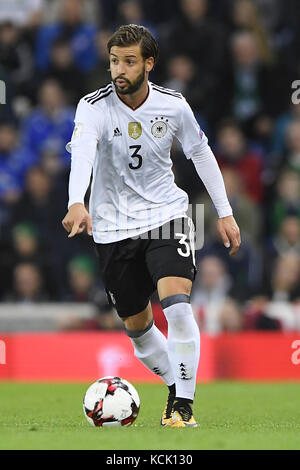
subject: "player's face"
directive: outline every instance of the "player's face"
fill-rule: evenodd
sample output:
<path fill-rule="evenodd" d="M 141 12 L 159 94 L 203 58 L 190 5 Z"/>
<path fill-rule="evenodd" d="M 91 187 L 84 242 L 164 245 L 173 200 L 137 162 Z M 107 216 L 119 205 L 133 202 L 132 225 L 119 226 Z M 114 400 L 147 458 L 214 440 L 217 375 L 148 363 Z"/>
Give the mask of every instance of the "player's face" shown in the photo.
<path fill-rule="evenodd" d="M 148 73 L 153 67 L 153 58 L 151 58 L 144 60 L 141 53 L 140 46 L 138 45 L 131 45 L 133 46 L 124 47 L 112 46 L 110 53 L 110 68 L 112 79 L 119 94 L 133 94 L 145 83 L 148 78 Z"/>

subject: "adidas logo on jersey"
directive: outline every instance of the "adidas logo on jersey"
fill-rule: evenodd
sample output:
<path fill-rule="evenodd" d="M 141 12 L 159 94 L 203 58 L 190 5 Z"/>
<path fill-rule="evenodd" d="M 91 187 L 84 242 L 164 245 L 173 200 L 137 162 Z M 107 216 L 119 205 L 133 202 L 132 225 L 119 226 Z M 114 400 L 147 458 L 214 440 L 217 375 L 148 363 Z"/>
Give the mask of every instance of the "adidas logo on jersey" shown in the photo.
<path fill-rule="evenodd" d="M 114 128 L 114 137 L 121 136 L 122 136 L 122 134 L 119 129 L 120 128 L 116 128 L 115 130 Z"/>

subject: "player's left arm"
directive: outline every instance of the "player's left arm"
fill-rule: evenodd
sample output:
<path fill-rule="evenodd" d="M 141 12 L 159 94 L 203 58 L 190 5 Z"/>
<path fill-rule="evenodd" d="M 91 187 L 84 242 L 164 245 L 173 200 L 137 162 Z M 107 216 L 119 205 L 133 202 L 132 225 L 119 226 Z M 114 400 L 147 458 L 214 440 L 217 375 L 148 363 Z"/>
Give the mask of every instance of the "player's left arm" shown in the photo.
<path fill-rule="evenodd" d="M 181 115 L 181 124 L 177 133 L 177 138 L 181 143 L 185 154 L 187 158 L 191 158 L 198 174 L 205 186 L 217 211 L 219 217 L 217 227 L 225 247 L 227 248 L 231 247 L 229 254 L 234 255 L 238 250 L 241 243 L 240 232 L 239 228 L 233 216 L 233 212 L 228 200 L 224 183 L 223 177 L 215 157 L 208 143 L 207 138 L 200 128 L 189 105 L 184 100 L 183 107 L 183 111 Z"/>
<path fill-rule="evenodd" d="M 191 158 L 198 174 L 202 180 L 216 208 L 219 218 L 217 224 L 217 228 L 225 247 L 227 248 L 231 247 L 229 254 L 234 255 L 238 250 L 241 243 L 240 230 L 233 216 L 233 212 L 227 197 L 225 186 L 222 174 L 212 151 L 208 144 L 206 136 L 202 136 L 203 142 L 199 150 Z"/>

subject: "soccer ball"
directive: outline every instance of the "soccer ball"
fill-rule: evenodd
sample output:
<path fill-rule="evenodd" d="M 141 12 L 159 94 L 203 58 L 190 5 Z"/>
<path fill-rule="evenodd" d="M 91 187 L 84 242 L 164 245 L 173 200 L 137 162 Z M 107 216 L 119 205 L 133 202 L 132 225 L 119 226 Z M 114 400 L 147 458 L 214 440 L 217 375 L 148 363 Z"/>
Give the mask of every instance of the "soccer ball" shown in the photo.
<path fill-rule="evenodd" d="M 93 426 L 101 427 L 104 426 L 129 426 L 134 422 L 138 414 L 140 406 L 140 401 L 139 396 L 135 388 L 127 381 L 119 377 L 108 376 L 100 379 L 93 383 L 88 389 L 84 397 L 83 404 L 83 411 L 89 423 Z"/>

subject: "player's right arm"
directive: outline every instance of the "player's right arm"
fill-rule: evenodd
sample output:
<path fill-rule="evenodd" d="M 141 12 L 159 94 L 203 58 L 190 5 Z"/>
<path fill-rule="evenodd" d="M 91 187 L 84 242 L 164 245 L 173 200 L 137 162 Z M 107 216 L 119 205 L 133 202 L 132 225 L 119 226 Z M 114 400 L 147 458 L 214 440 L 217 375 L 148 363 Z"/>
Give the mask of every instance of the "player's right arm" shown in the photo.
<path fill-rule="evenodd" d="M 69 234 L 69 239 L 86 229 L 89 234 L 92 235 L 92 222 L 91 217 L 84 205 L 84 198 L 89 185 L 101 129 L 101 117 L 99 112 L 92 106 L 83 99 L 79 103 L 77 107 L 75 119 L 75 125 L 71 141 L 67 144 L 67 148 L 71 153 L 71 168 L 69 180 L 69 193 L 68 212 L 62 221 L 62 225 Z"/>
<path fill-rule="evenodd" d="M 73 203 L 70 207 L 66 215 L 62 221 L 62 224 L 66 231 L 69 232 L 68 238 L 71 238 L 77 234 L 82 233 L 85 229 L 89 235 L 92 235 L 92 222 L 91 217 L 85 207 L 83 203 Z"/>

